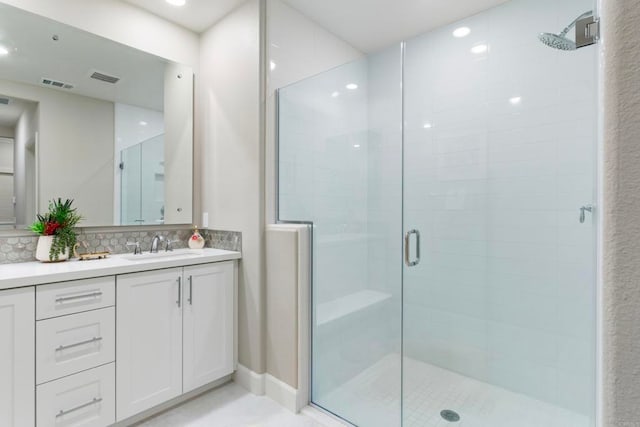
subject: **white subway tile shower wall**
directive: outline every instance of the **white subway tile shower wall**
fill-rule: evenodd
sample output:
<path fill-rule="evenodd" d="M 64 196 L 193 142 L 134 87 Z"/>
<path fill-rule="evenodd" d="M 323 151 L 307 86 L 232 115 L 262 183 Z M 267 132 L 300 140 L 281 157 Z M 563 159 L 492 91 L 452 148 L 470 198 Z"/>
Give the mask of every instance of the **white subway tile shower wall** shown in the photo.
<path fill-rule="evenodd" d="M 365 288 L 367 245 L 366 237 L 367 223 L 367 75 L 366 62 L 359 61 L 310 79 L 312 84 L 287 87 L 285 96 L 281 96 L 280 137 L 280 220 L 314 220 L 315 266 L 315 278 L 317 282 L 315 298 L 320 303 L 335 299 Z M 358 84 L 358 89 L 348 90 L 346 84 Z"/>
<path fill-rule="evenodd" d="M 579 206 L 594 202 L 597 128 L 597 48 L 566 52 L 550 49 L 536 39 L 539 32 L 558 31 L 594 5 L 590 0 L 517 0 L 407 42 L 405 72 L 405 228 L 419 228 L 423 234 L 423 260 L 418 268 L 406 270 L 404 286 L 405 355 L 593 417 L 595 390 L 595 234 L 591 216 L 584 225 L 578 222 Z M 453 38 L 452 31 L 462 25 L 472 29 L 469 37 Z M 486 53 L 471 54 L 470 47 L 481 43 L 489 46 Z"/>

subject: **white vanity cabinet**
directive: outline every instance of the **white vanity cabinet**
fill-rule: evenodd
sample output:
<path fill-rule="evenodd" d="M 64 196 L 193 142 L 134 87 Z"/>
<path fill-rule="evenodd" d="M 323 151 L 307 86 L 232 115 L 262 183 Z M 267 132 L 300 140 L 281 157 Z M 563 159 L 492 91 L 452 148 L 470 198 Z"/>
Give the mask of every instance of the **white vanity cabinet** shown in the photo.
<path fill-rule="evenodd" d="M 37 286 L 35 310 L 36 352 L 35 365 L 36 379 L 36 417 L 37 427 L 73 426 L 100 427 L 115 423 L 115 275 L 102 277 L 62 282 Z"/>
<path fill-rule="evenodd" d="M 185 285 L 184 290 L 185 302 L 183 312 L 183 392 L 185 393 L 230 374 L 235 370 L 234 323 L 235 303 L 234 262 L 222 262 L 218 263 L 184 268 Z"/>
<path fill-rule="evenodd" d="M 115 256 L 95 263 L 69 262 L 63 264 L 23 263 L 0 267 L 0 427 L 104 427 L 112 425 L 128 425 L 170 405 L 178 403 L 227 379 L 236 368 L 236 349 L 237 261 L 241 253 L 210 248 L 195 252 L 188 250 L 133 259 L 129 256 Z"/>
<path fill-rule="evenodd" d="M 0 291 L 0 356 L 0 426 L 13 427 L 29 427 L 35 425 L 35 396 L 34 392 L 35 376 L 34 368 L 35 357 L 35 291 L 33 287 Z"/>
<path fill-rule="evenodd" d="M 117 277 L 117 392 L 117 419 L 120 421 L 230 374 L 235 370 L 234 326 L 235 300 L 234 261 L 215 263 L 123 275 Z"/>
<path fill-rule="evenodd" d="M 117 363 L 117 420 L 122 420 L 182 394 L 182 268 L 171 269 L 121 275 L 117 279 L 117 353 L 116 357 Z"/>

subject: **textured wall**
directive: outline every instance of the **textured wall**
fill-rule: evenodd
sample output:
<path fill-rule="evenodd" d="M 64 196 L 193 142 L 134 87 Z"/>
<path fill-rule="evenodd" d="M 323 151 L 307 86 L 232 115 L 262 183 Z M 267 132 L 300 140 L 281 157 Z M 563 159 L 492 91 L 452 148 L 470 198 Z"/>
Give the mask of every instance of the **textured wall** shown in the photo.
<path fill-rule="evenodd" d="M 636 30 L 640 17 L 640 8 L 637 0 L 604 0 L 603 5 L 604 75 L 604 202 L 602 211 L 604 224 L 603 237 L 603 349 L 603 427 L 640 427 L 640 324 L 640 212 L 640 96 L 640 37 Z"/>

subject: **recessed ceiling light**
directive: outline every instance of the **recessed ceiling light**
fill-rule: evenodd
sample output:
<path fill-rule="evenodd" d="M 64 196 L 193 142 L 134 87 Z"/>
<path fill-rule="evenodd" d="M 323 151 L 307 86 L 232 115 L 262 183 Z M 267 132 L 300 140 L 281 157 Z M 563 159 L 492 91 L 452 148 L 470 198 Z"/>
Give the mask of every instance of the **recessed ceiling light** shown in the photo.
<path fill-rule="evenodd" d="M 509 102 L 513 105 L 517 105 L 521 103 L 522 99 L 520 96 L 516 96 L 509 99 Z"/>
<path fill-rule="evenodd" d="M 453 31 L 453 36 L 457 38 L 461 38 L 465 37 L 469 35 L 471 31 L 470 28 L 466 27 L 460 27 Z"/>
<path fill-rule="evenodd" d="M 276 63 L 274 61 L 270 61 L 270 70 L 273 71 L 276 67 Z"/>
<path fill-rule="evenodd" d="M 345 87 L 350 90 L 354 90 L 358 88 L 358 85 L 354 83 L 350 83 L 345 86 Z"/>
<path fill-rule="evenodd" d="M 141 126 L 147 126 L 148 123 L 145 121 L 140 121 L 139 124 Z"/>
<path fill-rule="evenodd" d="M 330 95 L 334 98 L 338 97 L 340 94 L 340 92 L 336 91 L 335 91 Z"/>
<path fill-rule="evenodd" d="M 353 145 L 353 147 L 357 149 L 361 147 L 360 144 L 357 144 Z"/>
<path fill-rule="evenodd" d="M 431 123 L 425 123 L 423 126 L 424 129 L 431 129 L 433 127 Z"/>
<path fill-rule="evenodd" d="M 488 51 L 488 45 L 484 44 L 480 44 L 473 47 L 472 46 L 471 52 L 474 54 L 480 54 L 484 53 Z"/>
<path fill-rule="evenodd" d="M 0 55 L 7 55 L 9 54 L 9 50 L 5 47 L 4 46 L 0 46 Z"/>
<path fill-rule="evenodd" d="M 186 0 L 166 0 L 166 2 L 172 5 L 177 6 L 183 6 L 186 4 Z"/>

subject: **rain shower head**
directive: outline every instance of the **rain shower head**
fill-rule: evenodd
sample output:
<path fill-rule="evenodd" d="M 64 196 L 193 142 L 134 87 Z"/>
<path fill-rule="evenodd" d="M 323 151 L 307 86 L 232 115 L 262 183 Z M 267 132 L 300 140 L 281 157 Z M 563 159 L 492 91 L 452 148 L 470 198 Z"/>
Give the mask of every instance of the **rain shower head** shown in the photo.
<path fill-rule="evenodd" d="M 550 33 L 541 33 L 539 36 L 539 40 L 544 44 L 552 48 L 561 50 L 570 51 L 577 49 L 575 42 L 572 41 L 563 36 Z"/>
<path fill-rule="evenodd" d="M 593 11 L 589 11 L 584 13 L 578 17 L 565 28 L 560 34 L 546 33 L 541 33 L 538 37 L 541 42 L 546 45 L 552 48 L 567 51 L 572 51 L 577 49 L 577 46 L 575 42 L 567 38 L 566 36 L 571 29 L 575 26 L 578 21 L 582 19 L 593 15 Z"/>

